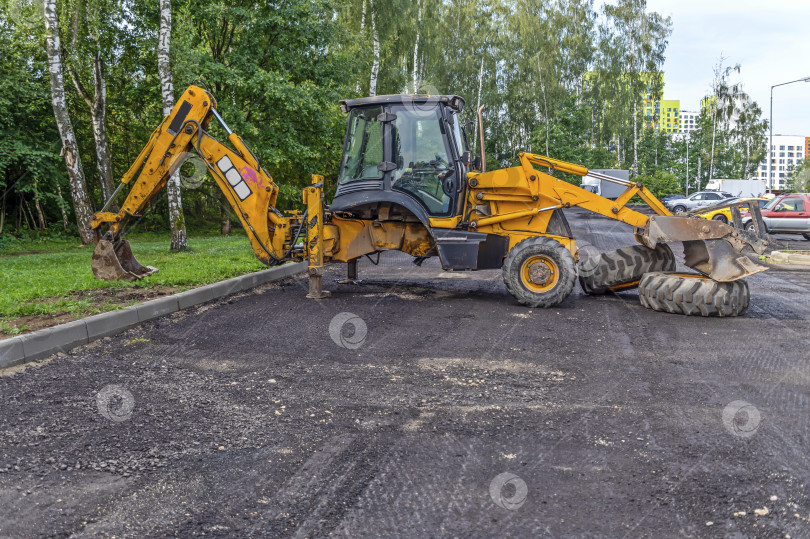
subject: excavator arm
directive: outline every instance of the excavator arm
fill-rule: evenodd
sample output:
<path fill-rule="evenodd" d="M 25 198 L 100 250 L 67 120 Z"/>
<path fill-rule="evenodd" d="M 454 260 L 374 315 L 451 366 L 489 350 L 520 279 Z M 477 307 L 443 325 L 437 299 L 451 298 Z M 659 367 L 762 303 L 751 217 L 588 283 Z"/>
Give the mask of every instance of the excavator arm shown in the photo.
<path fill-rule="evenodd" d="M 275 208 L 279 188 L 261 166 L 256 157 L 239 136 L 231 131 L 216 111 L 216 101 L 212 95 L 200 87 L 191 86 L 183 94 L 172 111 L 151 135 L 149 140 L 123 178 L 113 197 L 126 185 L 132 185 L 118 213 L 104 211 L 109 204 L 94 216 L 91 225 L 96 232 L 98 243 L 93 258 L 93 271 L 96 277 L 107 280 L 120 279 L 132 280 L 153 273 L 156 269 L 142 266 L 133 257 L 127 241 L 122 238 L 126 224 L 134 217 L 139 217 L 165 186 L 171 176 L 182 164 L 188 153 L 193 149 L 200 156 L 246 231 L 256 256 L 266 265 L 273 265 L 285 260 L 292 248 L 292 228 L 302 222 L 298 216 L 284 217 Z M 209 134 L 206 129 L 212 119 L 216 119 L 228 134 L 229 147 Z"/>

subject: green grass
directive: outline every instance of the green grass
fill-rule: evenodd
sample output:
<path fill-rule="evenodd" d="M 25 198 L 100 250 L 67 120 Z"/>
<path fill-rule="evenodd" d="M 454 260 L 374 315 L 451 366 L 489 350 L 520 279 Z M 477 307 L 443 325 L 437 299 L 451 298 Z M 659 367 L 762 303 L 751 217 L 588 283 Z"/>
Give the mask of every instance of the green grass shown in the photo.
<path fill-rule="evenodd" d="M 95 279 L 91 270 L 91 259 L 94 245 L 81 246 L 77 239 L 61 238 L 16 242 L 12 252 L 49 251 L 45 253 L 14 256 L 9 256 L 9 250 L 0 253 L 0 333 L 10 334 L 8 321 L 24 316 L 44 316 L 65 313 L 81 315 L 121 308 L 125 305 L 107 302 L 100 304 L 91 298 L 73 298 L 72 293 L 84 290 L 109 288 L 118 290 L 128 288 L 149 288 L 159 286 L 187 288 L 214 282 L 265 268 L 256 258 L 245 235 L 189 237 L 189 249 L 181 252 L 169 252 L 169 235 L 145 233 L 128 236 L 135 257 L 143 264 L 157 267 L 160 271 L 137 282 L 108 282 Z"/>

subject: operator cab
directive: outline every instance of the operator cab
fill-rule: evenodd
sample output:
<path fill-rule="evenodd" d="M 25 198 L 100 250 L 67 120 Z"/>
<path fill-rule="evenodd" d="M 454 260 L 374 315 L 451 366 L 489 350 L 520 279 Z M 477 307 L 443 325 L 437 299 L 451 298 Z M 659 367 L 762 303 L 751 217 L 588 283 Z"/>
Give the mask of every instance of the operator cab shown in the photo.
<path fill-rule="evenodd" d="M 451 217 L 458 214 L 462 203 L 462 193 L 468 167 L 469 152 L 459 116 L 465 103 L 461 97 L 452 95 L 387 95 L 374 97 L 341 101 L 341 110 L 349 115 L 336 194 L 329 209 L 354 213 L 366 212 L 382 205 L 405 208 L 426 225 L 430 217 Z"/>

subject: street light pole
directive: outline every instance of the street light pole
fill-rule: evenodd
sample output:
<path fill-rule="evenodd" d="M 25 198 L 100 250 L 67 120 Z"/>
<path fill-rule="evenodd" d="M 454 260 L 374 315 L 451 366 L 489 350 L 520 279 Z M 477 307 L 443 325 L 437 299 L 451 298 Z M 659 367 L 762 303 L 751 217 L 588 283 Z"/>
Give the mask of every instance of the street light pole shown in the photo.
<path fill-rule="evenodd" d="M 769 137 L 769 145 L 768 152 L 766 153 L 768 161 L 768 186 L 767 190 L 770 194 L 773 188 L 773 155 L 774 151 L 773 146 L 773 89 L 776 87 L 790 84 L 798 82 L 810 82 L 810 77 L 804 77 L 806 78 L 799 79 L 784 83 L 777 84 L 770 87 L 770 115 L 769 128 L 770 132 Z"/>
<path fill-rule="evenodd" d="M 689 164 L 689 140 L 688 135 L 687 133 L 686 140 L 686 193 L 685 193 L 687 197 L 689 194 L 689 178 L 688 174 Z"/>

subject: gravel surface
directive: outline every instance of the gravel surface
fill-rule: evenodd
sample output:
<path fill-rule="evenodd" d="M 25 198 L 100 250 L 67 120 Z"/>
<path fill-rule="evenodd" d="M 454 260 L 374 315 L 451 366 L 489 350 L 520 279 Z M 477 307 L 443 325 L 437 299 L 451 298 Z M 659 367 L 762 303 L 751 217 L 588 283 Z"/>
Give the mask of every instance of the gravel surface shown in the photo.
<path fill-rule="evenodd" d="M 307 301 L 305 277 L 273 284 L 184 311 L 36 364 L 0 372 L 0 536 L 324 536 L 371 537 L 610 536 L 614 537 L 715 536 L 810 537 L 809 460 L 810 272 L 772 271 L 750 277 L 751 306 L 745 317 L 729 319 L 684 317 L 645 310 L 634 292 L 588 298 L 578 289 L 559 307 L 545 310 L 522 308 L 507 293 L 498 272 L 443 273 L 433 259 L 416 268 L 404 254 L 388 253 L 377 267 L 365 260 L 360 263 L 360 284 L 340 284 L 346 266 L 330 267 L 324 280 L 332 298 Z M 577 237 L 603 250 L 634 244 L 628 227 L 572 210 L 568 216 Z"/>

